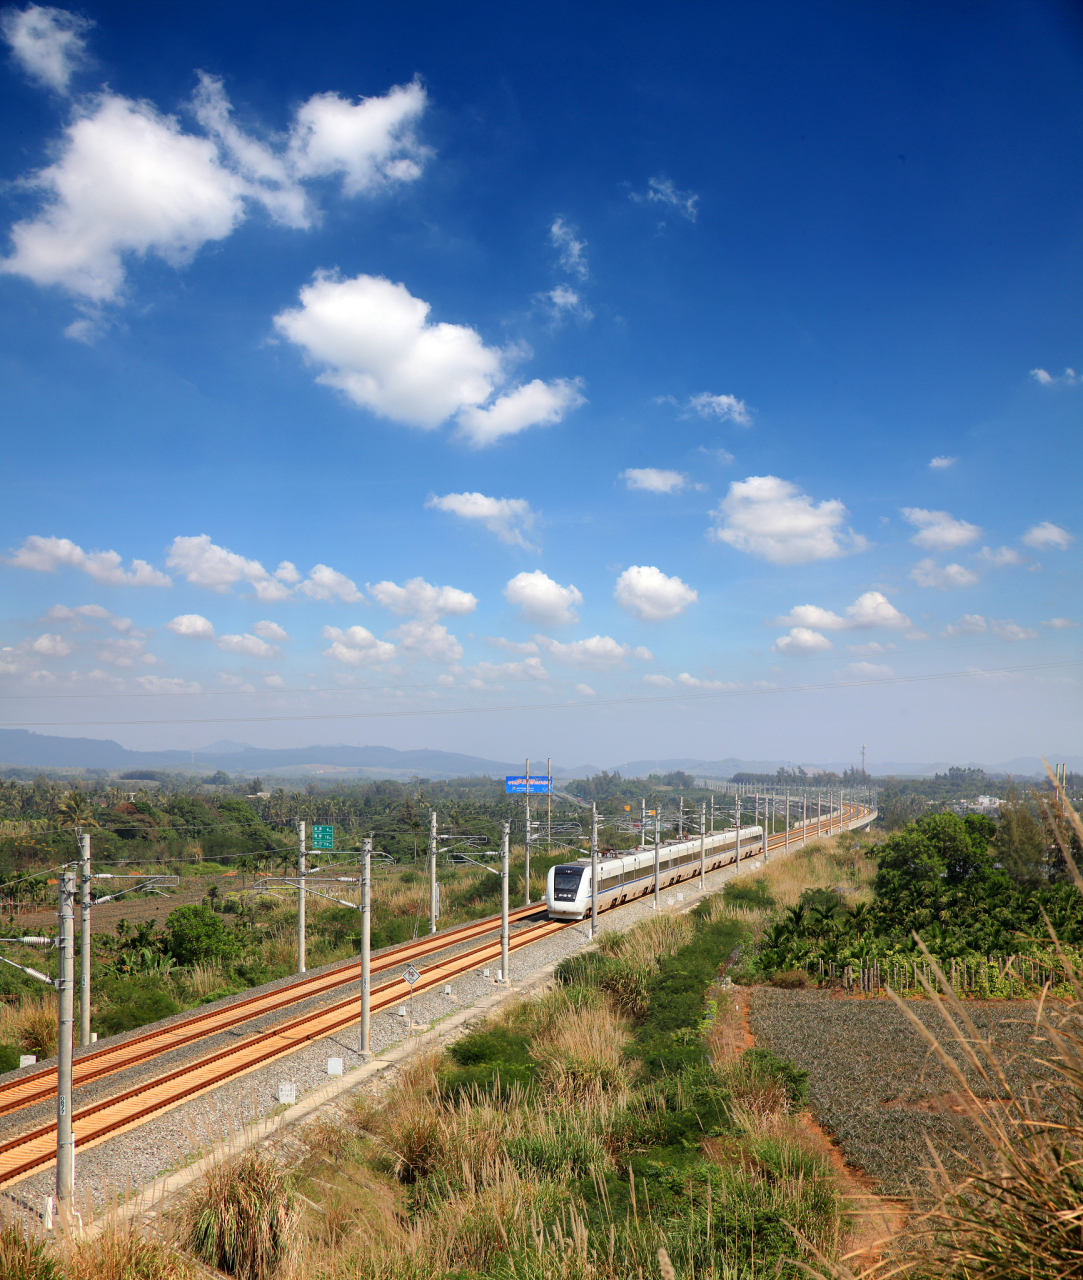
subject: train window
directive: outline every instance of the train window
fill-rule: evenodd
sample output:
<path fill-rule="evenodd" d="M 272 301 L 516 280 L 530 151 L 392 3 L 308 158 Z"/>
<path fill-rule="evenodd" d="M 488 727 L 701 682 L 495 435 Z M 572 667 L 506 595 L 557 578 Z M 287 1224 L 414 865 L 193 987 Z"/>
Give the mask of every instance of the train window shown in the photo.
<path fill-rule="evenodd" d="M 575 901 L 583 874 L 584 868 L 576 866 L 557 866 L 554 871 L 554 900 Z"/>

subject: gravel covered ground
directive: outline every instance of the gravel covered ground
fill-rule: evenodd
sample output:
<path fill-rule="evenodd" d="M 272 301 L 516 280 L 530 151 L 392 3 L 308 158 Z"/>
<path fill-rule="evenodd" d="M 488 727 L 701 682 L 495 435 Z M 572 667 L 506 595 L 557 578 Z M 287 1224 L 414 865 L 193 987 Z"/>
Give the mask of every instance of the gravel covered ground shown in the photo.
<path fill-rule="evenodd" d="M 84 1216 L 169 1171 L 183 1167 L 216 1144 L 278 1107 L 278 1084 L 295 1083 L 298 1100 L 328 1082 L 328 1058 L 342 1058 L 345 1073 L 360 1064 L 356 1031 L 352 1028 L 312 1042 L 292 1054 L 178 1106 L 133 1130 L 76 1154 L 77 1199 L 85 1205 Z M 109 1096 L 191 1058 L 246 1037 L 284 1018 L 280 1013 L 253 1021 L 125 1072 L 117 1072 L 76 1091 L 75 1110 L 97 1098 Z M 451 997 L 444 996 L 442 986 L 413 997 L 413 1026 L 428 1026 L 494 992 L 496 982 L 478 969 L 453 980 Z M 511 954 L 511 979 L 517 983 L 589 944 L 589 919 Z M 55 1186 L 55 1172 L 51 1168 L 0 1191 L 0 1197 L 25 1210 L 38 1211 Z M 406 1024 L 396 1010 L 372 1015 L 371 1044 L 377 1055 L 404 1040 Z M 599 916 L 599 933 L 629 927 L 652 912 L 650 896 Z M 5 1117 L 5 1135 L 13 1136 L 55 1116 L 55 1102 Z M 698 880 L 661 894 L 664 910 L 685 910 L 699 898 Z M 338 1000 L 360 986 L 355 982 L 290 1010 L 288 1016 Z M 731 867 L 706 876 L 705 893 L 718 892 L 735 873 Z M 760 869 L 760 859 L 742 860 L 741 874 Z M 398 969 L 373 977 L 378 986 Z M 478 945 L 480 938 L 441 954 Z M 422 970 L 436 958 L 432 955 L 417 964 Z"/>
<path fill-rule="evenodd" d="M 926 1138 L 943 1154 L 960 1143 L 961 1132 L 943 1102 L 957 1087 L 946 1069 L 930 1054 L 926 1043 L 890 1000 L 853 998 L 831 991 L 786 991 L 762 986 L 751 990 L 750 1024 L 758 1042 L 808 1071 L 811 1105 L 817 1120 L 835 1136 L 848 1162 L 872 1176 L 885 1194 L 900 1195 L 930 1162 Z M 966 1004 L 979 1035 L 989 1037 L 1011 1053 L 1022 1052 L 1009 1074 L 1022 1081 L 1034 1026 L 1035 1006 L 1023 1001 Z M 941 1031 L 947 1029 L 930 1001 L 913 1000 L 908 1007 L 949 1046 Z M 971 1084 L 977 1094 L 983 1092 L 976 1078 Z M 961 1063 L 961 1054 L 956 1046 L 952 1055 Z"/>

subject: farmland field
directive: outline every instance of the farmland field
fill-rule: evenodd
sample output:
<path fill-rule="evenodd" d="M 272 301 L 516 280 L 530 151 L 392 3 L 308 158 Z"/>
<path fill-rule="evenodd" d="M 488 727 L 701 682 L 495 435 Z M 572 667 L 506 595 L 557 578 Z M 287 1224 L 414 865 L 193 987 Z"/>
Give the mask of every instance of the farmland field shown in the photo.
<path fill-rule="evenodd" d="M 818 1121 L 835 1136 L 847 1162 L 871 1175 L 885 1195 L 901 1195 L 914 1185 L 930 1162 L 927 1138 L 943 1157 L 966 1140 L 951 1106 L 951 1095 L 957 1087 L 945 1068 L 930 1055 L 927 1045 L 890 1000 L 846 997 L 836 992 L 757 987 L 751 990 L 751 1026 L 758 1043 L 809 1072 L 809 1103 Z M 1008 1073 L 1013 1085 L 1022 1082 L 1024 1068 L 1034 1069 L 1027 1053 L 1041 1048 L 1032 1038 L 1036 1006 L 1027 1001 L 968 1003 L 967 1011 L 980 1035 L 988 1037 L 1014 1058 Z M 943 1040 L 944 1024 L 930 1001 L 911 1001 L 910 1009 Z M 990 1097 L 990 1091 L 975 1078 L 970 1081 L 976 1094 Z M 952 1053 L 961 1062 L 958 1047 Z"/>

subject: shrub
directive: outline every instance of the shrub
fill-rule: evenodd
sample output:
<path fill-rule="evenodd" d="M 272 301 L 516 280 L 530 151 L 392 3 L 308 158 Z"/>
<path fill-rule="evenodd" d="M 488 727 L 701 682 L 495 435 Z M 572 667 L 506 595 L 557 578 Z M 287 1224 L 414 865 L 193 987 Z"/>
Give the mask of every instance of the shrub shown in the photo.
<path fill-rule="evenodd" d="M 184 1243 L 202 1262 L 245 1280 L 266 1280 L 280 1267 L 287 1270 L 298 1248 L 301 1207 L 284 1171 L 275 1160 L 250 1150 L 234 1163 L 215 1165 L 190 1195 L 184 1209 L 182 1230 Z"/>
<path fill-rule="evenodd" d="M 96 1015 L 97 1029 L 107 1035 L 112 1035 L 158 1021 L 180 1012 L 181 1007 L 168 992 L 161 988 L 150 987 L 135 991 L 130 1000 L 112 1005 Z"/>
<path fill-rule="evenodd" d="M 187 905 L 172 911 L 166 921 L 165 943 L 170 954 L 182 966 L 230 959 L 240 951 L 240 941 L 235 931 L 228 929 L 221 919 L 208 907 L 200 905 Z"/>
<path fill-rule="evenodd" d="M 60 1273 L 53 1255 L 44 1242 L 40 1238 L 27 1234 L 20 1225 L 9 1223 L 0 1228 L 0 1275 L 6 1280 L 60 1280 Z"/>

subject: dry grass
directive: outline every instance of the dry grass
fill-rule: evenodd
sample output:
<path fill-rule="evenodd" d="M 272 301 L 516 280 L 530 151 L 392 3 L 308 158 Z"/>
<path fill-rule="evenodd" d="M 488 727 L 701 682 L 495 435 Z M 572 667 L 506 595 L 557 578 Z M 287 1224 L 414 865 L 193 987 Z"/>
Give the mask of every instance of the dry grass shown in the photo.
<path fill-rule="evenodd" d="M 175 1249 L 138 1233 L 134 1224 L 123 1227 L 111 1226 L 91 1241 L 75 1243 L 64 1259 L 62 1271 L 64 1280 L 197 1280 L 201 1272 Z"/>
<path fill-rule="evenodd" d="M 19 1005 L 0 1005 L 0 1042 L 17 1045 L 27 1053 L 34 1053 L 40 1058 L 50 1057 L 56 1053 L 58 1034 L 58 1006 L 56 994 L 43 992 L 41 996 L 24 996 Z"/>
<path fill-rule="evenodd" d="M 289 1273 L 295 1263 L 300 1242 L 301 1205 L 282 1167 L 273 1159 L 250 1149 L 234 1162 L 213 1165 L 189 1194 L 182 1210 L 180 1238 L 197 1258 L 243 1280 L 266 1280 L 274 1274 Z"/>
<path fill-rule="evenodd" d="M 756 879 L 765 881 L 768 891 L 779 908 L 785 908 L 796 904 L 807 889 L 838 889 L 850 904 L 870 899 L 877 868 L 876 860 L 865 855 L 853 833 L 845 832 L 838 836 L 815 841 L 793 852 L 787 857 L 775 857 L 758 872 Z"/>
<path fill-rule="evenodd" d="M 208 963 L 193 965 L 184 972 L 183 979 L 186 994 L 195 999 L 201 999 L 226 985 L 226 977 L 219 965 Z"/>
<path fill-rule="evenodd" d="M 542 1083 L 547 1093 L 554 1099 L 584 1101 L 601 1094 L 611 1094 L 621 1100 L 626 1099 L 629 1086 L 629 1065 L 623 1055 L 631 1024 L 629 1020 L 605 1005 L 590 1009 L 580 1009 L 577 1017 L 557 1021 L 548 1033 L 534 1039 L 532 1054 L 540 1064 Z"/>
<path fill-rule="evenodd" d="M 642 921 L 626 932 L 606 933 L 599 942 L 599 949 L 604 953 L 625 961 L 634 966 L 653 968 L 659 959 L 673 955 L 690 941 L 694 932 L 694 925 L 686 913 L 672 915 L 661 913 Z"/>

